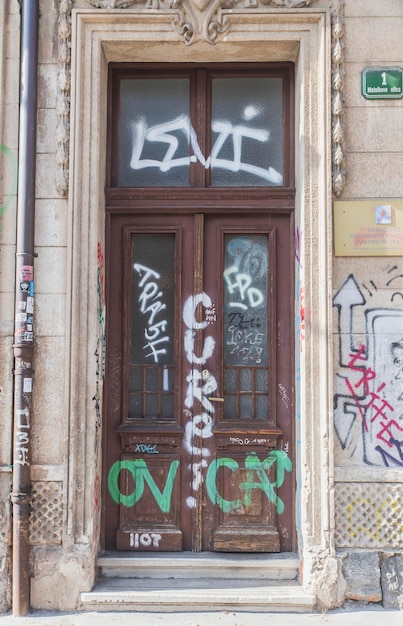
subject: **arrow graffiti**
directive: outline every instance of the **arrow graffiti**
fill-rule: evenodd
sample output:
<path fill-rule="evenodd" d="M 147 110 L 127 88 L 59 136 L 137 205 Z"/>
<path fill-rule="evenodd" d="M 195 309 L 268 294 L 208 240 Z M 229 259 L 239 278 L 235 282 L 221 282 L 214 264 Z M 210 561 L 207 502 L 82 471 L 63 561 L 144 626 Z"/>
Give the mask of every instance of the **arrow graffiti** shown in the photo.
<path fill-rule="evenodd" d="M 403 396 L 402 389 L 403 355 L 403 311 L 396 305 L 401 300 L 396 298 L 396 290 L 390 297 L 390 305 L 385 306 L 385 293 L 371 281 L 374 291 L 367 290 L 372 301 L 369 307 L 356 276 L 350 274 L 334 297 L 332 305 L 338 309 L 338 370 L 336 374 L 336 393 L 334 399 L 334 424 L 339 443 L 347 458 L 359 459 L 366 464 L 390 467 L 403 467 L 402 451 L 403 441 Z M 403 286 L 402 275 L 398 273 L 387 281 L 385 287 L 392 281 L 400 281 Z M 395 265 L 388 273 L 394 272 L 399 269 Z M 400 283 L 394 282 L 394 288 Z"/>

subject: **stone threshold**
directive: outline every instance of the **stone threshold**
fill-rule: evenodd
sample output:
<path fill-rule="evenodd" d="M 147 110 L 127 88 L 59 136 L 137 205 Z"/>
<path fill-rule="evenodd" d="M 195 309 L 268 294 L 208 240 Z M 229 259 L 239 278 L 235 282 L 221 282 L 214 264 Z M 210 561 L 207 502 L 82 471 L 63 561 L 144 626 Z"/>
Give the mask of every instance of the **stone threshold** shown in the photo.
<path fill-rule="evenodd" d="M 175 553 L 117 553 L 105 553 L 98 558 L 99 579 L 92 591 L 80 594 L 83 610 L 110 611 L 149 611 L 170 612 L 196 610 L 202 611 L 225 610 L 268 612 L 313 612 L 317 599 L 304 591 L 298 581 L 299 559 L 293 554 L 267 555 L 263 554 Z"/>

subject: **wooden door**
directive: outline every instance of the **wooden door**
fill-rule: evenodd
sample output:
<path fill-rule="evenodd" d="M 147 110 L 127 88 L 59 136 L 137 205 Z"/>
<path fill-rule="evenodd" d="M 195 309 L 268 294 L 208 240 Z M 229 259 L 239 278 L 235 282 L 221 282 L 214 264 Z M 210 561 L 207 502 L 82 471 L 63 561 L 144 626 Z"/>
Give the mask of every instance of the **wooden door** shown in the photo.
<path fill-rule="evenodd" d="M 294 498 L 292 284 L 294 186 L 293 181 L 293 64 L 154 64 L 110 65 L 106 247 L 106 372 L 103 447 L 104 479 L 104 546 L 108 549 L 159 551 L 188 550 L 249 551 L 289 551 L 295 547 Z"/>
<path fill-rule="evenodd" d="M 249 212 L 236 214 L 201 213 L 151 216 L 117 213 L 110 218 L 107 356 L 106 429 L 104 442 L 106 507 L 105 524 L 105 548 L 112 549 L 158 551 L 194 550 L 274 552 L 293 549 L 294 534 L 293 419 L 292 376 L 290 214 L 284 213 L 265 214 Z"/>

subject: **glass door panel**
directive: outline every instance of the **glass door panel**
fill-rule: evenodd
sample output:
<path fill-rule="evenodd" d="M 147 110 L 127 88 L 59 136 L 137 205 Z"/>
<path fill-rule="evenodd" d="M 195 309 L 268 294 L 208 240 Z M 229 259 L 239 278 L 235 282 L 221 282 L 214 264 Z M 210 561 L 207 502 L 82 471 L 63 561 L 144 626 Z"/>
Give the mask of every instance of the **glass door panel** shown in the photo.
<path fill-rule="evenodd" d="M 190 80 L 183 78 L 159 79 L 147 78 L 122 79 L 120 83 L 119 154 L 118 187 L 173 187 L 189 185 L 190 147 Z"/>
<path fill-rule="evenodd" d="M 129 418 L 142 418 L 173 419 L 174 411 L 173 402 L 175 327 L 174 318 L 175 296 L 175 234 L 135 234 L 131 235 L 132 257 L 132 285 L 130 353 Z"/>
<path fill-rule="evenodd" d="M 225 252 L 224 265 L 224 303 L 223 312 L 224 336 L 224 419 L 268 419 L 268 348 L 269 342 L 268 327 L 269 323 L 268 282 L 268 236 L 264 235 L 226 234 L 224 241 Z"/>
<path fill-rule="evenodd" d="M 286 64 L 281 70 L 275 71 L 262 64 L 261 70 L 253 69 L 232 73 L 230 66 L 220 70 L 214 67 L 177 69 L 163 76 L 159 70 L 124 72 L 114 74 L 115 88 L 110 124 L 113 153 L 111 176 L 113 186 L 137 188 L 238 187 L 280 187 L 289 185 L 289 140 L 288 111 L 290 104 L 289 81 L 291 66 Z"/>
<path fill-rule="evenodd" d="M 214 78 L 212 82 L 212 117 L 211 130 L 212 134 L 211 169 L 211 186 L 247 187 L 252 186 L 277 186 L 283 184 L 283 99 L 282 95 L 283 83 L 282 78 L 269 78 L 257 77 L 233 78 Z"/>

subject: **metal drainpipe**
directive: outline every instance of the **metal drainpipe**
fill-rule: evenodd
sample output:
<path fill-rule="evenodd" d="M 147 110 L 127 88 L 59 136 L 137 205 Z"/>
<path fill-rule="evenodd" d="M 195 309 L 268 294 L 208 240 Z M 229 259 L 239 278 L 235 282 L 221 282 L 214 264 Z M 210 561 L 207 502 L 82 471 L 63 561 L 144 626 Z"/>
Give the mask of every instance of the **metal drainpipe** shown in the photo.
<path fill-rule="evenodd" d="M 18 184 L 16 261 L 14 351 L 15 364 L 14 377 L 13 479 L 12 491 L 13 517 L 13 555 L 12 562 L 13 572 L 12 607 L 14 616 L 25 616 L 30 609 L 29 552 L 29 517 L 31 490 L 30 461 L 30 435 L 32 404 L 32 383 L 34 343 L 33 336 L 34 268 L 34 229 L 36 162 L 37 71 L 38 57 L 39 0 L 21 0 L 21 40 Z"/>

